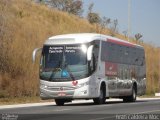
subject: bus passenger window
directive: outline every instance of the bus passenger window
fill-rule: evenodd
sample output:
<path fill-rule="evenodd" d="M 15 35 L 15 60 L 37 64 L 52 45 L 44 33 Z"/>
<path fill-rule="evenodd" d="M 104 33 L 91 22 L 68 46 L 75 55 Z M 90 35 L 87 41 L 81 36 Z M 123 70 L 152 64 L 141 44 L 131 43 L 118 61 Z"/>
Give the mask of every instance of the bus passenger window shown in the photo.
<path fill-rule="evenodd" d="M 94 71 L 95 73 L 96 67 L 97 69 L 98 59 L 99 49 L 99 45 L 95 43 L 93 44 L 95 44 L 93 48 L 92 60 L 91 60 L 89 64 L 91 65 L 89 65 L 90 73 L 91 75 Z"/>
<path fill-rule="evenodd" d="M 96 61 L 95 55 L 93 53 L 92 56 L 93 56 L 90 64 L 92 74 L 94 71 L 95 71 L 97 62 Z"/>

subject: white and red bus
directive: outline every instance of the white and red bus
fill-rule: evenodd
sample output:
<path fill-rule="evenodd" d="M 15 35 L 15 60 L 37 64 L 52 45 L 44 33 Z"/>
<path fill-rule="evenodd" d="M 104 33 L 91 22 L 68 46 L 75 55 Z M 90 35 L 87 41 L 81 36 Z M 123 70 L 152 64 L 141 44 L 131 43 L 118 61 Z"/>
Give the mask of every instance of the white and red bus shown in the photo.
<path fill-rule="evenodd" d="M 146 86 L 146 79 L 145 54 L 143 46 L 138 45 L 122 40 L 113 37 L 100 34 L 88 33 L 80 33 L 78 34 L 71 34 L 59 35 L 51 37 L 44 42 L 43 48 L 38 48 L 33 51 L 33 58 L 34 62 L 37 51 L 41 50 L 40 70 L 39 74 L 40 80 L 40 97 L 43 99 L 55 99 L 56 105 L 64 105 L 65 102 L 69 102 L 75 99 L 93 99 L 94 103 L 99 104 L 105 103 L 106 98 L 122 98 L 126 102 L 133 102 L 136 100 L 136 96 L 145 94 Z"/>

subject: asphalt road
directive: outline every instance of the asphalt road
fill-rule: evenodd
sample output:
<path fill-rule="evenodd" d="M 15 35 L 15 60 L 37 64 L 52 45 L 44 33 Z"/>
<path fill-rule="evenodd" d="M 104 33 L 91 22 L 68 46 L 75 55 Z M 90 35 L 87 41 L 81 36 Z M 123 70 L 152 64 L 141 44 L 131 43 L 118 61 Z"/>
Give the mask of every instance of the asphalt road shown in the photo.
<path fill-rule="evenodd" d="M 6 107 L 0 107 L 0 119 L 6 120 L 6 118 L 10 118 L 9 120 L 12 118 L 15 118 L 15 120 L 43 120 L 131 120 L 129 119 L 136 120 L 145 120 L 143 119 L 152 120 L 160 120 L 160 99 L 138 99 L 136 102 L 132 103 L 124 103 L 120 100 L 116 100 L 114 99 L 112 100 L 106 100 L 106 104 L 100 105 L 94 105 L 92 101 L 91 100 L 87 101 L 77 101 L 72 103 L 68 103 L 63 106 L 56 106 L 54 102 L 53 103 L 38 105 L 34 106 L 34 105 L 27 106 L 19 105 L 18 107 L 14 106 Z"/>

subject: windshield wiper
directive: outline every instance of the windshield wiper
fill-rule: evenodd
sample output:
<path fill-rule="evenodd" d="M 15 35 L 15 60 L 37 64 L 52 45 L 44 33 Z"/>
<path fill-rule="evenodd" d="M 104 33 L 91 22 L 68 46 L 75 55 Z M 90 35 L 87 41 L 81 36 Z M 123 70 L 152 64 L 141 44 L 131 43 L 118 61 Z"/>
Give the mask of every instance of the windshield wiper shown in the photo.
<path fill-rule="evenodd" d="M 51 74 L 49 78 L 49 81 L 51 81 L 55 74 L 54 73 L 58 71 L 62 71 L 61 66 L 61 62 L 60 60 L 55 68 L 54 67 Z"/>

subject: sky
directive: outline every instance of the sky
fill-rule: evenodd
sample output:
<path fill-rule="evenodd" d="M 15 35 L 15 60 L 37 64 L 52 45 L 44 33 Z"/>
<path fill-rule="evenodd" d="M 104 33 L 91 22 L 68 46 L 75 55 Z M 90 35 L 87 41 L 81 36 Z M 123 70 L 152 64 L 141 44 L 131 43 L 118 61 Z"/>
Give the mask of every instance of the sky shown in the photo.
<path fill-rule="evenodd" d="M 158 47 L 160 47 L 160 0 L 130 0 L 131 1 L 130 14 L 130 32 L 132 37 L 134 37 L 135 34 L 139 33 L 143 35 L 143 37 L 141 38 L 144 42 L 149 43 Z M 118 29 L 122 34 L 122 32 L 127 30 L 128 28 L 128 2 L 129 0 L 83 0 L 84 10 L 84 15 L 88 14 L 87 13 L 88 7 L 90 3 L 94 3 L 93 12 L 100 13 L 98 14 L 102 17 L 104 16 L 113 20 L 116 19 L 118 19 Z"/>

